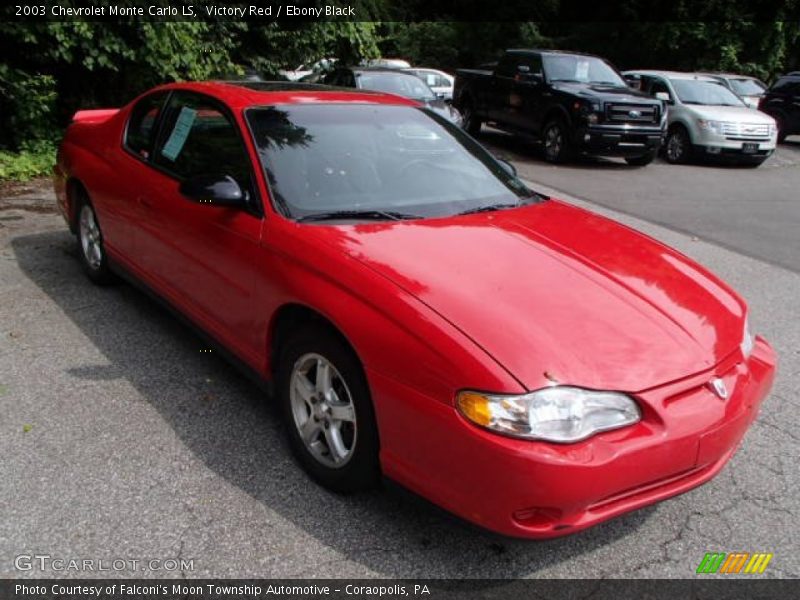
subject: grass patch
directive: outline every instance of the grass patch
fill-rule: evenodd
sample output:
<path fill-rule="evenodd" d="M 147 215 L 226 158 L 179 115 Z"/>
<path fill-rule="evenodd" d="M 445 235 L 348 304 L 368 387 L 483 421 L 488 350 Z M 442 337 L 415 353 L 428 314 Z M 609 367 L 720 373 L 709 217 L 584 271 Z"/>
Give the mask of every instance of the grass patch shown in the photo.
<path fill-rule="evenodd" d="M 21 182 L 45 175 L 51 175 L 56 159 L 56 145 L 49 141 L 38 141 L 26 145 L 18 152 L 12 152 L 0 149 L 0 181 L 12 181 Z"/>

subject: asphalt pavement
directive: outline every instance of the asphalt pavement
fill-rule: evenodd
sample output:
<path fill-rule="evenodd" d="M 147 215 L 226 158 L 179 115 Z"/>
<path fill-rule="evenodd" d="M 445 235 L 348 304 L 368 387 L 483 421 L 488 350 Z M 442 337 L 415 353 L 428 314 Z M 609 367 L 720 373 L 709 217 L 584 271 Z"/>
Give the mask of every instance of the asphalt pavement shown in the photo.
<path fill-rule="evenodd" d="M 538 160 L 534 151 L 489 132 L 486 139 L 511 156 L 524 177 L 571 194 L 564 199 L 619 220 L 673 245 L 724 277 L 750 301 L 753 328 L 770 339 L 781 359 L 776 386 L 736 456 L 717 478 L 697 490 L 575 535 L 548 542 L 509 540 L 476 529 L 454 519 L 429 504 L 393 488 L 352 496 L 336 496 L 311 483 L 290 457 L 277 411 L 260 390 L 214 353 L 202 353 L 203 341 L 147 297 L 125 284 L 101 289 L 90 284 L 80 270 L 72 238 L 52 208 L 55 200 L 47 187 L 35 187 L 19 196 L 0 199 L 0 577 L 87 576 L 93 573 L 14 568 L 19 556 L 42 554 L 64 559 L 140 560 L 136 567 L 94 575 L 172 577 L 472 577 L 476 578 L 559 577 L 691 577 L 706 552 L 758 551 L 775 553 L 764 576 L 800 577 L 800 555 L 797 551 L 800 482 L 796 462 L 800 452 L 798 393 L 800 389 L 800 278 L 796 268 L 800 150 L 788 146 L 761 168 L 677 167 L 658 163 L 642 169 L 594 164 L 552 167 Z M 185 568 L 170 570 L 172 559 L 183 560 Z M 767 240 L 745 233 L 764 230 Z"/>

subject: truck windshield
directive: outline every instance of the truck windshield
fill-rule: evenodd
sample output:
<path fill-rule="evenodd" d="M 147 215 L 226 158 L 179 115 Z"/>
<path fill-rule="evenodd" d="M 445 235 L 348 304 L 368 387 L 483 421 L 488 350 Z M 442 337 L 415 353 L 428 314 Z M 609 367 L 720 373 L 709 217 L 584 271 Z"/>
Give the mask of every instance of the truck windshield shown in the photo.
<path fill-rule="evenodd" d="M 290 218 L 309 221 L 340 215 L 342 219 L 388 219 L 448 216 L 488 208 L 506 208 L 534 202 L 542 198 L 530 190 L 480 145 L 454 125 L 423 108 L 403 105 L 337 104 L 286 105 L 247 109 L 246 115 L 277 209 Z"/>
<path fill-rule="evenodd" d="M 626 87 L 624 80 L 610 65 L 601 59 L 595 57 L 576 55 L 566 55 L 544 54 L 542 58 L 545 74 L 549 81 L 562 81 L 580 83 L 601 84 Z"/>
<path fill-rule="evenodd" d="M 685 104 L 708 105 L 739 106 L 744 106 L 743 101 L 721 83 L 706 80 L 686 79 L 679 79 L 675 78 L 670 80 L 680 101 Z"/>

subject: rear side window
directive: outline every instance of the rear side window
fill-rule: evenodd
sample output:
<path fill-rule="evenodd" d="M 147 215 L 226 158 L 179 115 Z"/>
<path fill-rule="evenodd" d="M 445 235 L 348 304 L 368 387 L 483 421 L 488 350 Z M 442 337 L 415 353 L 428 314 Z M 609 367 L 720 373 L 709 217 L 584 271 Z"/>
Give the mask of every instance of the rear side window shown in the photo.
<path fill-rule="evenodd" d="M 136 155 L 146 160 L 150 158 L 155 140 L 157 122 L 167 94 L 163 91 L 148 96 L 140 100 L 134 107 L 129 118 L 125 139 L 125 146 Z"/>
<path fill-rule="evenodd" d="M 250 159 L 236 125 L 222 108 L 213 101 L 201 95 L 175 92 L 171 97 L 166 110 L 159 144 L 154 156 L 154 163 L 181 179 L 202 175 L 231 175 L 246 193 L 252 198 L 254 189 Z"/>

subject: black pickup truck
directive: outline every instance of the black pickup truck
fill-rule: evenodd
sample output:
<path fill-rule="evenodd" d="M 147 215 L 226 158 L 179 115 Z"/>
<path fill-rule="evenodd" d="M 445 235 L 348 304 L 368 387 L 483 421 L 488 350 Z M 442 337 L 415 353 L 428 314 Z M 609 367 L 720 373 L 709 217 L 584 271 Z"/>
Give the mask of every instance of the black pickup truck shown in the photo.
<path fill-rule="evenodd" d="M 545 50 L 508 50 L 492 70 L 458 70 L 455 79 L 453 105 L 462 113 L 465 130 L 476 135 L 484 122 L 506 131 L 543 141 L 545 159 L 552 162 L 563 162 L 578 152 L 602 156 L 622 156 L 631 165 L 646 165 L 654 159 L 663 140 L 666 126 L 666 105 L 661 101 L 629 87 L 615 68 L 599 57 L 584 54 Z"/>

